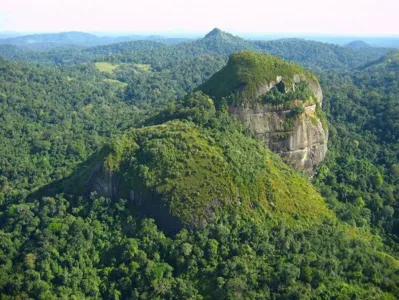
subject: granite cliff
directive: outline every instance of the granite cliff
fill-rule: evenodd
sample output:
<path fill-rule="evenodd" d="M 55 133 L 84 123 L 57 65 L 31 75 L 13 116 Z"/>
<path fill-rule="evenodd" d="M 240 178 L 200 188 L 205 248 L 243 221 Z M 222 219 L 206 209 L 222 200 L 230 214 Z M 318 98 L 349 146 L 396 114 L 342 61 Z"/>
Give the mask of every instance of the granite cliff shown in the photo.
<path fill-rule="evenodd" d="M 199 87 L 200 90 L 212 97 L 219 106 L 227 106 L 228 111 L 243 123 L 257 138 L 261 140 L 274 152 L 279 154 L 288 164 L 297 169 L 305 172 L 311 177 L 314 173 L 314 167 L 324 159 L 327 151 L 328 131 L 324 115 L 321 109 L 323 96 L 319 82 L 315 76 L 297 65 L 267 54 L 245 51 L 232 54 L 227 65 L 220 71 L 212 76 L 209 80 Z"/>

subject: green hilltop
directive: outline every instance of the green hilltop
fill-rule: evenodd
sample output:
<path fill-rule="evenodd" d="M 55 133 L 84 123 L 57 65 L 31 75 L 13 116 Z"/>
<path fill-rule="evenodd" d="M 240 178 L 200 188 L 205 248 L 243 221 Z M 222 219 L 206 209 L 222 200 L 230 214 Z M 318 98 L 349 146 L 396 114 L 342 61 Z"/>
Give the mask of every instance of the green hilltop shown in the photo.
<path fill-rule="evenodd" d="M 225 210 L 258 219 L 267 212 L 271 212 L 313 223 L 329 218 L 334 218 L 320 195 L 313 187 L 309 180 L 284 164 L 280 157 L 272 152 L 260 142 L 245 134 L 241 124 L 221 110 L 217 110 L 212 99 L 218 104 L 221 98 L 227 97 L 239 90 L 241 101 L 257 101 L 256 94 L 261 87 L 281 76 L 286 85 L 294 84 L 294 78 L 299 76 L 301 81 L 310 82 L 318 82 L 315 76 L 298 65 L 270 55 L 247 51 L 243 51 L 231 55 L 228 65 L 197 89 L 203 90 L 188 94 L 182 102 L 163 111 L 148 120 L 143 128 L 131 130 L 116 138 L 109 144 L 86 170 L 73 178 L 71 186 L 79 187 L 78 192 L 85 190 L 86 194 L 93 191 L 108 197 L 129 199 L 141 204 L 137 208 L 138 212 L 155 218 L 160 226 L 168 216 L 181 225 L 192 227 L 201 227 Z M 216 29 L 206 38 L 219 37 L 223 34 Z M 162 212 L 158 217 L 155 211 Z"/>
<path fill-rule="evenodd" d="M 131 60 L 100 59 L 77 68 L 63 69 L 8 62 L 0 58 L 0 99 L 3 118 L 0 188 L 0 299 L 259 299 L 397 299 L 399 268 L 397 244 L 393 238 L 391 245 L 383 240 L 395 234 L 398 164 L 394 158 L 397 142 L 396 97 L 384 97 L 396 92 L 395 83 L 398 59 L 388 56 L 389 68 L 365 69 L 354 78 L 364 90 L 363 94 L 343 76 L 335 76 L 330 86 L 334 93 L 326 89 L 326 102 L 337 116 L 331 132 L 335 145 L 330 156 L 321 167 L 315 182 L 325 199 L 306 177 L 286 165 L 261 142 L 253 138 L 244 127 L 224 110 L 215 108 L 236 93 L 245 93 L 240 103 L 264 100 L 258 89 L 278 75 L 287 83 L 298 73 L 306 83 L 314 77 L 294 64 L 266 55 L 248 52 L 235 53 L 226 69 L 234 72 L 220 71 L 220 83 L 213 79 L 203 86 L 212 86 L 215 92 L 210 95 L 197 91 L 176 102 L 178 98 L 222 66 L 224 57 L 192 57 L 202 55 L 210 44 L 216 53 L 226 53 L 245 44 L 221 43 L 232 38 L 217 30 L 208 37 L 178 52 L 175 47 L 160 48 L 159 52 L 152 45 Z M 392 176 L 363 156 L 378 159 L 391 156 Z M 382 101 L 368 96 L 370 87 L 375 87 L 385 101 L 384 113 L 379 115 Z M 97 70 L 112 65 L 121 65 L 111 74 Z M 294 121 L 310 117 L 307 111 L 289 119 Z M 283 47 L 299 56 L 309 52 Z M 115 86 L 127 83 L 125 98 L 121 98 L 123 90 Z M 359 96 L 345 100 L 345 93 Z M 388 234 L 378 235 L 379 228 Z M 179 68 L 164 68 L 178 64 Z M 354 131 L 359 123 L 362 130 Z M 386 152 L 377 156 L 376 151 Z"/>
<path fill-rule="evenodd" d="M 155 125 L 131 130 L 114 139 L 85 170 L 71 179 L 69 185 L 78 189 L 77 193 L 81 194 L 83 189 L 89 192 L 95 191 L 101 195 L 134 200 L 138 213 L 155 218 L 159 226 L 167 230 L 174 229 L 167 226 L 173 222 L 190 227 L 202 227 L 212 220 L 228 212 L 261 220 L 266 213 L 272 213 L 292 220 L 296 219 L 305 224 L 315 224 L 335 217 L 307 178 L 285 165 L 278 155 L 274 154 L 260 142 L 245 134 L 241 124 L 225 114 L 216 112 L 212 100 L 202 93 L 198 92 L 188 96 L 185 101 L 168 116 L 162 113 L 158 120 L 152 121 Z M 117 192 L 108 193 L 117 186 Z"/>
<path fill-rule="evenodd" d="M 357 40 L 353 41 L 345 45 L 345 47 L 347 47 L 355 49 L 370 48 L 371 46 L 367 43 L 361 40 Z"/>
<path fill-rule="evenodd" d="M 211 96 L 216 100 L 224 98 L 231 101 L 238 95 L 239 101 L 243 104 L 253 101 L 260 96 L 258 92 L 264 85 L 277 81 L 277 77 L 281 76 L 286 85 L 292 84 L 295 74 L 300 76 L 301 81 L 309 81 L 318 82 L 315 76 L 298 65 L 268 54 L 250 51 L 242 51 L 231 55 L 227 65 L 221 70 L 215 74 L 207 81 L 198 88 L 198 89 Z"/>
<path fill-rule="evenodd" d="M 399 65 L 399 51 L 397 50 L 393 50 L 382 57 L 376 61 L 370 63 L 366 65 L 363 69 L 371 68 L 374 69 L 380 69 L 383 71 L 389 70 L 397 72 Z"/>

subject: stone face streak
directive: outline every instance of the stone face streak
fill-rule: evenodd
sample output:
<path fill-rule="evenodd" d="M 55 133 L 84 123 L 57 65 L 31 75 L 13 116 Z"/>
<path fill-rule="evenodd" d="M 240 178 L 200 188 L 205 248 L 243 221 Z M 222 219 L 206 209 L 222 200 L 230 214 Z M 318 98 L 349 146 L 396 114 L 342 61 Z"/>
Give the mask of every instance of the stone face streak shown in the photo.
<path fill-rule="evenodd" d="M 292 120 L 293 124 L 291 128 L 287 128 L 287 119 L 292 117 L 290 116 L 291 110 L 280 110 L 276 109 L 270 110 L 270 107 L 258 103 L 252 106 L 229 106 L 229 112 L 242 122 L 257 138 L 261 140 L 274 152 L 278 153 L 288 164 L 297 169 L 305 172 L 310 176 L 314 176 L 314 167 L 324 159 L 327 151 L 328 131 L 324 128 L 319 118 L 316 113 L 316 104 L 309 105 L 305 107 L 305 112 L 300 116 Z M 314 94 L 320 107 L 322 103 L 322 91 L 318 83 L 312 81 L 308 83 Z M 257 94 L 261 95 L 270 90 L 275 82 L 271 84 L 265 84 Z M 294 78 L 294 81 L 299 81 L 299 75 Z M 276 83 L 281 81 L 281 77 L 276 79 Z"/>

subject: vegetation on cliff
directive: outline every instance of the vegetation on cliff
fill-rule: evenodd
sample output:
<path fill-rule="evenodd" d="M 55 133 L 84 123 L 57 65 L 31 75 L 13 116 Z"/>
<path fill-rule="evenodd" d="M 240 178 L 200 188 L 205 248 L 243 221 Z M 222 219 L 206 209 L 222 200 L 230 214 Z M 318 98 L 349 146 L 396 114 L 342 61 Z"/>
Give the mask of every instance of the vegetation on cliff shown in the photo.
<path fill-rule="evenodd" d="M 251 104 L 259 102 L 259 97 L 267 93 L 259 94 L 259 92 L 263 90 L 265 86 L 269 87 L 270 84 L 277 84 L 277 78 L 281 76 L 288 90 L 295 82 L 293 77 L 299 76 L 302 81 L 312 81 L 318 84 L 317 78 L 312 74 L 298 65 L 270 55 L 249 51 L 243 51 L 231 55 L 227 64 L 223 69 L 215 74 L 207 81 L 198 88 L 218 101 L 224 99 L 230 104 L 240 105 L 241 104 Z"/>
<path fill-rule="evenodd" d="M 295 83 L 291 86 L 289 90 L 286 91 L 284 85 L 281 89 L 278 85 L 262 96 L 261 104 L 270 104 L 276 106 L 283 105 L 284 109 L 289 109 L 295 100 L 299 100 L 304 103 L 306 102 L 307 105 L 312 104 L 316 104 L 316 102 L 314 94 L 306 82 L 298 82 L 300 83 Z"/>
<path fill-rule="evenodd" d="M 151 42 L 120 44 L 84 49 L 68 48 L 39 52 L 7 46 L 0 46 L 5 55 L 28 62 L 11 62 L 0 58 L 0 298 L 7 299 L 254 299 L 342 298 L 347 299 L 398 299 L 398 194 L 399 163 L 398 152 L 398 61 L 393 53 L 377 62 L 356 70 L 349 70 L 378 58 L 388 50 L 377 48 L 354 49 L 303 40 L 252 42 L 216 31 L 204 39 L 172 46 Z M 187 93 L 221 69 L 232 51 L 254 47 L 300 63 L 317 71 L 325 94 L 324 109 L 331 125 L 329 155 L 312 183 L 323 194 L 324 200 L 308 180 L 285 165 L 273 154 L 247 135 L 240 125 L 216 108 L 207 95 L 194 93 L 179 101 Z M 114 174 L 134 168 L 142 173 L 132 174 L 138 181 L 126 181 L 123 199 L 109 199 L 95 195 L 69 195 L 65 178 L 78 190 L 83 187 L 93 165 L 103 164 Z M 132 187 L 140 189 L 148 196 L 151 190 L 162 197 L 143 197 L 151 202 L 168 204 L 165 214 L 187 221 L 193 213 L 206 222 L 208 226 L 182 229 L 168 236 L 158 226 L 159 214 L 155 222 L 141 213 L 127 191 Z M 203 212 L 204 203 L 211 203 L 202 193 L 207 192 L 213 196 L 222 195 L 223 206 L 216 207 L 213 218 Z M 93 61 L 119 65 L 110 74 L 97 70 Z M 214 172 L 222 176 L 214 179 L 219 185 L 200 186 L 196 180 L 206 183 Z M 45 193 L 49 183 L 61 194 Z M 43 186 L 42 195 L 28 195 Z"/>
<path fill-rule="evenodd" d="M 321 107 L 322 99 L 322 91 L 317 78 L 313 74 L 294 63 L 285 61 L 279 58 L 266 54 L 249 51 L 243 51 L 231 55 L 227 65 L 199 87 L 198 89 L 214 98 L 218 108 L 222 110 L 226 108 L 251 131 L 253 135 L 264 141 L 269 148 L 273 151 L 281 154 L 286 163 L 310 175 L 314 174 L 314 166 L 324 159 L 327 148 L 328 130 Z"/>
<path fill-rule="evenodd" d="M 160 200 L 159 206 L 166 204 L 171 215 L 178 218 L 184 224 L 196 227 L 202 226 L 212 219 L 217 211 L 226 210 L 257 218 L 266 211 L 294 217 L 311 223 L 334 217 L 326 208 L 322 200 L 306 179 L 283 164 L 280 158 L 272 153 L 259 142 L 245 135 L 240 124 L 224 113 L 216 113 L 212 100 L 198 92 L 190 95 L 168 116 L 168 110 L 146 122 L 162 124 L 133 130 L 126 133 L 107 146 L 111 151 L 104 161 L 106 170 L 119 178 L 120 197 L 128 198 L 131 191 L 143 202 L 155 197 Z M 208 116 L 195 113 L 201 106 L 208 109 Z M 88 179 L 78 178 L 77 181 L 82 182 Z M 163 123 L 164 119 L 172 121 Z"/>
<path fill-rule="evenodd" d="M 90 198 L 58 195 L 9 205 L 0 215 L 1 237 L 0 257 L 3 265 L 0 272 L 0 289 L 3 297 L 10 298 L 16 295 L 23 297 L 113 298 L 170 299 L 192 298 L 225 299 L 315 297 L 372 297 L 392 299 L 399 293 L 397 285 L 399 264 L 395 258 L 383 252 L 383 246 L 379 238 L 368 233 L 340 223 L 311 184 L 309 180 L 282 163 L 280 159 L 257 141 L 243 133 L 241 126 L 227 115 L 210 109 L 207 116 L 198 113 L 203 108 L 214 105 L 207 96 L 197 93 L 187 97 L 185 102 L 146 121 L 155 123 L 178 116 L 179 120 L 128 131 L 111 142 L 106 155 L 101 155 L 99 160 L 109 172 L 119 173 L 122 180 L 121 191 L 135 188 L 135 195 L 142 195 L 140 202 L 158 202 L 158 206 L 151 207 L 156 213 L 164 203 L 168 206 L 167 213 L 176 217 L 191 228 L 189 221 L 206 220 L 208 224 L 199 224 L 195 230 L 186 228 L 168 237 L 151 220 L 137 214 L 142 204 L 128 199 L 107 199 L 92 194 Z M 217 200 L 213 218 L 205 215 L 211 200 Z M 173 221 L 163 214 L 162 219 L 168 223 Z"/>

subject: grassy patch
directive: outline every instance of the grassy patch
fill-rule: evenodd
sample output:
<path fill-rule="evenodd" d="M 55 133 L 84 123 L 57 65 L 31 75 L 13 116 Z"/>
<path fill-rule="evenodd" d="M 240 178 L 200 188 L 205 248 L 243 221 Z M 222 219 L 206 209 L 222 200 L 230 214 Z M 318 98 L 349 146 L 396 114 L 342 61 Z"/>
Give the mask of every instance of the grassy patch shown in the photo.
<path fill-rule="evenodd" d="M 113 74 L 114 70 L 120 65 L 116 65 L 106 62 L 96 62 L 95 65 L 96 68 L 101 72 L 112 74 Z"/>

